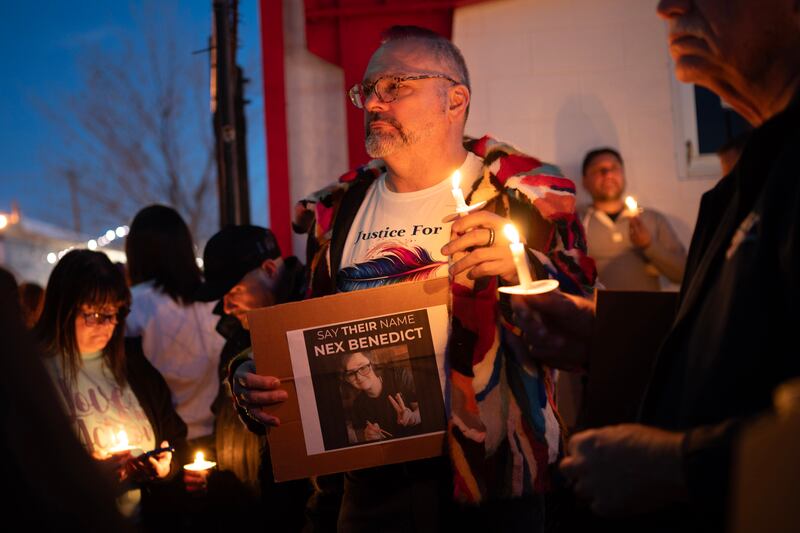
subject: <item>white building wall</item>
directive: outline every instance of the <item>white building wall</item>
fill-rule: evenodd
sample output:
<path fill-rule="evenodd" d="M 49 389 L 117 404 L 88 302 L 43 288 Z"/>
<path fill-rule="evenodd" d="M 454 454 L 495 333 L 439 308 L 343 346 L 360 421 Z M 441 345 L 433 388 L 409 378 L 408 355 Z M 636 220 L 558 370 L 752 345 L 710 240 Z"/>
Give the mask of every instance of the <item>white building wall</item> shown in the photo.
<path fill-rule="evenodd" d="M 683 147 L 676 146 L 673 124 L 672 72 L 666 41 L 666 26 L 655 13 L 656 0 L 497 0 L 455 10 L 453 39 L 465 56 L 472 77 L 473 97 L 466 134 L 478 136 L 488 133 L 542 159 L 557 164 L 577 183 L 581 202 L 589 201 L 580 184 L 580 165 L 583 155 L 592 148 L 605 145 L 618 148 L 626 162 L 628 189 L 646 209 L 648 205 L 665 213 L 687 246 L 694 226 L 700 195 L 714 184 L 715 179 L 689 179 L 678 177 L 677 157 L 683 157 Z"/>
<path fill-rule="evenodd" d="M 294 203 L 309 194 L 329 184 L 348 170 L 344 88 L 344 77 L 342 69 L 325 61 L 308 51 L 306 45 L 303 2 L 295 0 L 283 0 L 284 23 L 286 108 L 291 198 Z M 293 239 L 294 253 L 304 259 L 305 237 L 295 235 Z"/>

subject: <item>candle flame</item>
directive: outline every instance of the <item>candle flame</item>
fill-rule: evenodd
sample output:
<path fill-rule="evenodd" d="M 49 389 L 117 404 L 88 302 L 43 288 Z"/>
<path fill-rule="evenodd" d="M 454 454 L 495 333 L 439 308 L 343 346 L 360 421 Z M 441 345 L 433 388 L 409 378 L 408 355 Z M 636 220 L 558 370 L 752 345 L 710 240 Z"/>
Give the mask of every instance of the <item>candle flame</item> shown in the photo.
<path fill-rule="evenodd" d="M 627 196 L 625 199 L 625 204 L 628 209 L 633 212 L 636 212 L 638 209 L 638 204 L 635 199 L 631 196 Z"/>
<path fill-rule="evenodd" d="M 512 243 L 519 243 L 520 239 L 519 234 L 514 225 L 508 222 L 503 229 L 504 233 L 508 240 Z"/>
<path fill-rule="evenodd" d="M 195 463 L 201 463 L 205 461 L 204 454 L 203 452 L 197 451 L 195 457 Z"/>
<path fill-rule="evenodd" d="M 460 172 L 459 170 L 455 170 L 451 176 L 452 188 L 456 189 L 460 188 L 461 176 Z"/>
<path fill-rule="evenodd" d="M 118 432 L 117 437 L 117 442 L 118 440 L 117 446 L 120 447 L 128 447 L 129 445 L 128 437 L 126 432 L 123 428 Z"/>

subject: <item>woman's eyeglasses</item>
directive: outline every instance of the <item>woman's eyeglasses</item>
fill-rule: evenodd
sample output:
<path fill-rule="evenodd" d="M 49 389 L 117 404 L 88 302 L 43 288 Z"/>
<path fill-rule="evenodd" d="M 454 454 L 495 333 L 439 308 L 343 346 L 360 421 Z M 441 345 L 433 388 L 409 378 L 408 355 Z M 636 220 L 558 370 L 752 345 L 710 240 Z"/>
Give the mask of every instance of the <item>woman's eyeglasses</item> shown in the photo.
<path fill-rule="evenodd" d="M 366 102 L 372 92 L 375 93 L 379 101 L 383 103 L 390 103 L 397 99 L 399 90 L 403 86 L 403 82 L 410 81 L 430 79 L 445 79 L 456 85 L 460 83 L 444 74 L 428 74 L 426 75 L 402 76 L 383 76 L 379 78 L 372 83 L 359 83 L 355 85 L 348 91 L 348 95 L 352 103 L 359 109 L 363 109 Z"/>
<path fill-rule="evenodd" d="M 347 381 L 354 381 L 358 375 L 365 377 L 369 375 L 372 366 L 371 363 L 366 363 L 366 364 L 352 370 L 347 371 L 343 372 L 343 378 Z"/>
<path fill-rule="evenodd" d="M 129 311 L 125 308 L 120 308 L 116 313 L 80 312 L 87 326 L 93 326 L 109 324 L 117 325 L 120 319 L 125 317 Z"/>

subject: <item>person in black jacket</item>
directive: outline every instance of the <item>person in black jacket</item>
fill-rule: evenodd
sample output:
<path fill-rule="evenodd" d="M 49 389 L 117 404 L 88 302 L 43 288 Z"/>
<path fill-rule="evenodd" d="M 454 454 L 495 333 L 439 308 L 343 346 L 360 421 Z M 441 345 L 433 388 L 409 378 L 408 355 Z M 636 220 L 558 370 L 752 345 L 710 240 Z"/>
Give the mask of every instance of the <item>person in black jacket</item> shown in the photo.
<path fill-rule="evenodd" d="M 148 457 L 141 454 L 146 451 L 173 446 L 180 457 L 185 446 L 186 426 L 172 407 L 169 390 L 163 379 L 138 350 L 125 351 L 124 325 L 130 294 L 123 276 L 105 254 L 86 250 L 75 250 L 66 254 L 55 267 L 48 282 L 42 314 L 35 331 L 45 353 L 44 363 L 60 393 L 62 404 L 81 442 L 88 453 L 102 464 L 108 476 L 117 482 L 118 505 L 123 514 L 147 526 L 162 526 L 166 516 L 174 517 L 174 509 L 159 507 L 165 502 L 168 484 L 179 479 L 176 475 L 180 468 L 171 451 L 163 451 Z"/>
<path fill-rule="evenodd" d="M 248 225 L 225 227 L 208 241 L 204 251 L 204 282 L 195 295 L 198 301 L 219 301 L 215 312 L 222 315 L 216 329 L 227 339 L 220 358 L 220 380 L 224 381 L 229 364 L 239 355 L 252 352 L 247 312 L 258 308 L 303 299 L 306 286 L 306 269 L 295 256 L 283 258 L 275 236 L 269 229 Z M 265 523 L 260 512 L 250 509 L 243 513 L 234 511 L 259 502 L 263 508 L 276 510 L 267 525 L 277 531 L 299 531 L 303 526 L 305 504 L 312 491 L 307 479 L 278 484 L 274 482 L 264 427 L 250 420 L 246 413 L 235 408 L 228 384 L 223 384 L 214 406 L 216 417 L 216 453 L 220 471 L 208 479 L 209 498 L 224 514 L 226 528 L 236 521 L 253 520 L 253 525 L 263 527 Z M 189 486 L 205 483 L 202 479 L 189 475 L 186 482 Z M 258 499 L 251 490 L 243 490 L 242 482 L 261 495 Z"/>
<path fill-rule="evenodd" d="M 797 174 L 797 155 L 800 144 L 800 4 L 794 0 L 777 0 L 761 4 L 757 10 L 746 0 L 661 0 L 657 12 L 669 23 L 669 41 L 678 79 L 709 87 L 755 127 L 736 166 L 710 191 L 703 196 L 687 262 L 677 315 L 661 346 L 641 408 L 638 422 L 589 430 L 573 435 L 562 469 L 595 512 L 602 515 L 644 515 L 639 531 L 722 531 L 726 525 L 733 453 L 739 436 L 750 421 L 771 409 L 773 391 L 780 383 L 800 375 L 800 360 L 797 356 L 796 331 L 800 318 L 800 181 Z M 592 303 L 555 293 L 518 300 L 516 311 L 527 319 L 522 325 L 537 357 L 563 368 L 591 364 L 591 341 L 595 310 Z"/>

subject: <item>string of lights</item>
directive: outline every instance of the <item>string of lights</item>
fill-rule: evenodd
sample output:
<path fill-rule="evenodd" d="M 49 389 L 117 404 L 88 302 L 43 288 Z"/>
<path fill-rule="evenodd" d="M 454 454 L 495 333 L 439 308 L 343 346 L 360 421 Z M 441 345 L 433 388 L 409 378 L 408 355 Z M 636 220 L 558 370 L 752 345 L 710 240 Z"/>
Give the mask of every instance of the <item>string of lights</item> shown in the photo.
<path fill-rule="evenodd" d="M 117 239 L 126 237 L 130 231 L 128 225 L 122 225 L 114 229 L 110 229 L 95 239 L 91 239 L 87 241 L 86 246 L 88 249 L 93 251 L 106 246 Z M 55 252 L 48 253 L 45 257 L 46 262 L 50 264 L 55 264 L 68 252 L 76 248 L 74 245 Z M 196 257 L 197 266 L 202 269 L 204 265 L 202 257 Z"/>
<path fill-rule="evenodd" d="M 95 239 L 91 239 L 86 243 L 86 247 L 90 250 L 96 250 L 99 248 L 103 248 L 118 238 L 124 238 L 129 232 L 129 228 L 126 224 L 118 227 L 115 229 L 109 229 L 101 235 Z M 71 246 L 56 252 L 50 252 L 45 256 L 45 260 L 50 264 L 54 264 L 70 251 L 76 248 L 76 246 Z"/>

